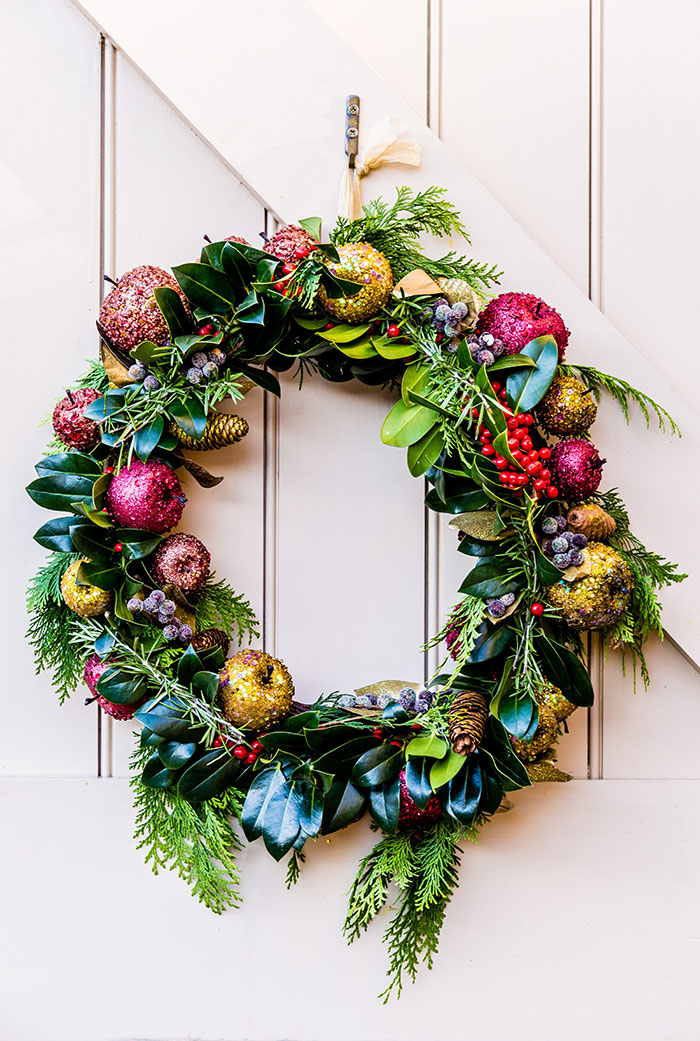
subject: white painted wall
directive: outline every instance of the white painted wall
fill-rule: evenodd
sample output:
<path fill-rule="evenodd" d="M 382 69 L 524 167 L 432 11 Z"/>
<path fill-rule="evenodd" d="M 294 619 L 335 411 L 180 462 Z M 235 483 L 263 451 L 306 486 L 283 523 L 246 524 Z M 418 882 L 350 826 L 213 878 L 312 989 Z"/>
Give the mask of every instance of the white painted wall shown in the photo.
<path fill-rule="evenodd" d="M 43 519 L 21 493 L 45 438 L 34 424 L 97 346 L 93 326 L 100 295 L 100 267 L 117 274 L 136 263 L 173 264 L 196 254 L 203 233 L 255 236 L 272 219 L 222 162 L 136 71 L 67 0 L 31 0 L 6 11 L 0 42 L 1 96 L 22 98 L 23 105 L 6 104 L 0 171 L 3 210 L 2 297 L 8 354 L 32 357 L 24 388 L 6 393 L 3 473 L 14 507 L 3 513 L 5 600 L 2 661 L 9 662 L 0 741 L 0 817 L 7 843 L 0 876 L 0 1041 L 71 1041 L 145 1037 L 390 1039 L 542 1037 L 589 1038 L 690 1040 L 695 1037 L 690 1008 L 697 894 L 697 783 L 669 779 L 698 778 L 699 693 L 697 672 L 669 645 L 652 647 L 653 690 L 635 695 L 612 659 L 605 668 L 599 706 L 590 723 L 580 710 L 560 747 L 560 763 L 584 779 L 589 764 L 609 781 L 543 787 L 519 797 L 516 812 L 497 819 L 465 857 L 462 888 L 453 906 L 436 972 L 390 1010 L 375 1005 L 384 960 L 376 929 L 357 949 L 345 951 L 339 934 L 344 891 L 371 836 L 360 827 L 313 852 L 298 891 L 285 894 L 279 869 L 255 847 L 246 852 L 245 908 L 218 921 L 193 903 L 177 879 L 152 879 L 130 846 L 131 814 L 124 776 L 131 727 L 98 720 L 78 699 L 58 710 L 44 678 L 33 679 L 18 603 L 42 552 L 25 538 Z M 697 115 L 698 77 L 691 46 L 698 15 L 692 0 L 670 0 L 662 25 L 649 4 L 615 0 L 599 18 L 598 1 L 508 0 L 385 0 L 384 4 L 314 0 L 315 6 L 474 173 L 692 405 L 697 359 L 687 336 L 700 265 L 694 241 L 698 152 L 690 127 Z M 227 480 L 209 493 L 189 486 L 185 525 L 208 544 L 218 568 L 264 612 L 266 645 L 287 659 L 302 697 L 386 676 L 419 677 L 425 566 L 433 617 L 451 605 L 461 576 L 452 538 L 430 524 L 425 555 L 421 488 L 408 477 L 401 453 L 380 445 L 377 434 L 387 403 L 367 389 L 310 383 L 300 396 L 287 380 L 279 409 L 250 394 L 243 406 L 252 434 L 238 447 L 202 460 Z M 298 957 L 270 968 L 269 943 L 274 932 L 299 936 Z M 284 185 L 286 169 L 275 168 L 274 128 L 267 128 L 266 178 Z M 629 453 L 607 468 L 619 484 L 645 461 L 633 456 Z M 620 425 L 603 413 L 600 443 L 619 444 Z M 311 977 L 324 992 L 309 1005 L 298 996 Z M 329 568 L 325 551 L 340 543 L 347 553 Z M 630 480 L 633 501 L 643 515 L 644 489 Z M 137 947 L 168 952 L 141 965 Z M 487 235 L 480 231 L 478 250 L 497 262 Z M 102 69 L 106 133 L 99 138 Z M 285 47 L 270 24 L 269 53 Z M 682 555 L 671 528 L 664 551 Z M 309 63 L 299 58 L 298 77 L 314 76 Z M 522 910 L 513 893 L 532 894 Z M 336 185 L 318 186 L 326 201 Z M 106 159 L 101 192 L 100 147 Z"/>

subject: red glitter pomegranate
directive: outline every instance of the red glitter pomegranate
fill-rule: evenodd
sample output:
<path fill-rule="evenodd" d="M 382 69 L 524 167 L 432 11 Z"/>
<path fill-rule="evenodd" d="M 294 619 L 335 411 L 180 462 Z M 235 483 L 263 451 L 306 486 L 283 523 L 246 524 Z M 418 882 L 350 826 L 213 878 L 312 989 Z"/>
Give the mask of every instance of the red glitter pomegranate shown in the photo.
<path fill-rule="evenodd" d="M 399 830 L 411 830 L 417 828 L 431 828 L 441 817 L 443 812 L 439 801 L 435 795 L 431 795 L 424 809 L 420 809 L 413 800 L 409 793 L 405 778 L 405 768 L 399 775 L 400 797 L 400 806 L 398 824 Z"/>
<path fill-rule="evenodd" d="M 96 423 L 83 415 L 84 409 L 90 404 L 101 396 L 97 390 L 87 388 L 67 392 L 66 396 L 58 402 L 54 409 L 52 419 L 52 425 L 57 438 L 67 446 L 80 451 L 89 451 L 97 445 L 101 438 L 99 427 Z"/>
<path fill-rule="evenodd" d="M 86 664 L 83 678 L 86 685 L 97 702 L 105 713 L 118 720 L 127 720 L 133 718 L 135 711 L 143 703 L 143 699 L 136 703 L 125 705 L 117 704 L 108 700 L 97 691 L 97 683 L 100 677 L 109 667 L 109 663 L 105 662 L 97 655 L 93 655 Z"/>
<path fill-rule="evenodd" d="M 134 350 L 141 342 L 148 340 L 160 345 L 169 339 L 169 333 L 167 325 L 154 295 L 154 290 L 161 287 L 168 287 L 175 290 L 180 296 L 187 314 L 191 316 L 190 308 L 174 276 L 164 269 L 150 265 L 141 265 L 125 273 L 105 299 L 99 312 L 99 323 L 112 344 L 127 352 Z"/>
<path fill-rule="evenodd" d="M 500 295 L 492 300 L 480 314 L 475 328 L 479 334 L 489 332 L 505 344 L 505 354 L 519 353 L 525 345 L 537 337 L 549 334 L 553 336 L 557 343 L 559 352 L 559 361 L 563 361 L 570 334 L 558 312 L 544 301 L 531 293 L 510 292 Z"/>
<path fill-rule="evenodd" d="M 161 534 L 171 530 L 179 522 L 186 500 L 179 481 L 173 470 L 166 463 L 156 460 L 141 461 L 135 460 L 113 477 L 107 491 L 106 502 L 112 518 L 119 526 L 142 529 Z"/>

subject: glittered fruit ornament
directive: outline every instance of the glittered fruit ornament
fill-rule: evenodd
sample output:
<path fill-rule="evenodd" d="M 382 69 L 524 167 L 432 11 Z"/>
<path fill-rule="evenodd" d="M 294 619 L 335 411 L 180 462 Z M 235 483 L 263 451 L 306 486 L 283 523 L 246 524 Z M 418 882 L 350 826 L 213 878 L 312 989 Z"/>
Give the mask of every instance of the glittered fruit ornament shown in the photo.
<path fill-rule="evenodd" d="M 334 298 L 329 297 L 324 287 L 320 286 L 317 299 L 328 313 L 341 321 L 351 323 L 361 323 L 377 314 L 389 298 L 394 285 L 390 264 L 385 256 L 369 244 L 360 242 L 338 246 L 339 261 L 329 261 L 329 267 L 331 272 L 339 277 L 358 283 L 363 287 L 353 296 Z"/>
<path fill-rule="evenodd" d="M 239 652 L 225 662 L 219 674 L 218 701 L 226 718 L 237 727 L 252 729 L 259 732 L 268 728 L 288 715 L 292 708 L 294 689 L 291 676 L 283 662 L 262 651 L 247 649 Z"/>
<path fill-rule="evenodd" d="M 596 503 L 583 503 L 570 509 L 566 516 L 568 527 L 572 532 L 585 535 L 588 540 L 603 541 L 616 531 L 616 521 Z"/>
<path fill-rule="evenodd" d="M 228 236 L 222 241 L 235 242 L 245 245 L 250 245 L 250 242 L 246 239 L 240 236 L 232 235 L 233 236 Z"/>
<path fill-rule="evenodd" d="M 316 242 L 304 229 L 295 225 L 288 225 L 280 230 L 268 240 L 264 247 L 264 250 L 286 263 L 297 263 L 303 258 L 298 255 L 305 250 L 307 254 L 315 248 Z"/>
<path fill-rule="evenodd" d="M 93 696 L 92 700 L 96 700 L 105 713 L 118 720 L 128 720 L 132 718 L 144 699 L 130 704 L 117 704 L 108 700 L 98 692 L 97 684 L 100 677 L 109 667 L 109 663 L 104 661 L 97 655 L 93 655 L 86 664 L 83 677 L 85 683 Z"/>
<path fill-rule="evenodd" d="M 595 421 L 597 413 L 597 405 L 581 382 L 574 377 L 557 373 L 543 399 L 537 407 L 537 417 L 540 426 L 549 433 L 559 436 L 571 436 L 585 433 Z"/>
<path fill-rule="evenodd" d="M 60 585 L 62 597 L 67 607 L 75 613 L 83 617 L 94 617 L 103 613 L 111 607 L 113 598 L 112 592 L 103 590 L 96 586 L 88 584 L 77 584 L 76 579 L 81 563 L 88 563 L 88 560 L 77 560 L 72 563 L 63 574 Z"/>
<path fill-rule="evenodd" d="M 544 706 L 548 707 L 554 714 L 558 723 L 560 723 L 575 711 L 577 706 L 566 699 L 560 689 L 547 681 L 540 686 L 535 695 L 540 709 Z"/>
<path fill-rule="evenodd" d="M 572 583 L 562 580 L 547 589 L 547 597 L 550 604 L 561 611 L 565 623 L 572 629 L 585 631 L 605 629 L 615 624 L 628 608 L 633 587 L 633 580 L 631 571 L 621 555 L 614 549 L 601 543 L 591 542 L 587 547 L 591 568 L 589 574 Z"/>
<path fill-rule="evenodd" d="M 442 808 L 439 801 L 435 795 L 431 795 L 425 807 L 420 809 L 410 795 L 406 781 L 404 767 L 399 774 L 400 805 L 398 821 L 398 829 L 406 831 L 416 829 L 429 829 L 438 822 L 442 816 Z"/>
<path fill-rule="evenodd" d="M 570 333 L 558 312 L 544 301 L 532 294 L 517 292 L 509 292 L 501 295 L 492 300 L 480 314 L 477 322 L 476 329 L 478 333 L 489 332 L 505 344 L 505 354 L 519 353 L 527 343 L 540 336 L 549 334 L 553 336 L 557 343 L 559 351 L 559 361 L 563 360 Z"/>
<path fill-rule="evenodd" d="M 209 576 L 211 557 L 205 545 L 193 535 L 184 533 L 167 536 L 156 549 L 152 563 L 152 573 L 155 580 L 161 585 L 172 583 L 186 592 L 195 592 L 202 588 Z"/>
<path fill-rule="evenodd" d="M 221 448 L 238 442 L 248 433 L 249 425 L 245 419 L 234 415 L 212 412 L 207 418 L 205 429 L 201 438 L 197 440 L 189 435 L 176 424 L 171 424 L 170 430 L 182 446 L 190 451 L 203 451 Z"/>
<path fill-rule="evenodd" d="M 559 733 L 559 724 L 553 711 L 547 704 L 540 704 L 539 709 L 539 715 L 538 724 L 534 735 L 531 740 L 518 739 L 511 737 L 511 743 L 517 756 L 524 762 L 531 762 L 543 755 L 551 748 Z"/>
<path fill-rule="evenodd" d="M 202 652 L 216 648 L 221 649 L 224 655 L 228 652 L 230 641 L 228 634 L 223 630 L 216 628 L 207 628 L 200 631 L 194 634 L 190 642 L 193 649 L 198 652 Z"/>
<path fill-rule="evenodd" d="M 131 352 L 143 341 L 148 340 L 160 345 L 169 339 L 169 330 L 155 297 L 154 289 L 168 286 L 179 294 L 186 312 L 191 317 L 190 309 L 185 297 L 173 275 L 161 268 L 149 265 L 141 265 L 125 273 L 118 281 L 116 286 L 106 297 L 99 311 L 99 323 L 110 343 L 126 352 Z"/>
<path fill-rule="evenodd" d="M 602 467 L 605 460 L 601 460 L 598 451 L 592 443 L 584 439 L 567 439 L 558 443 L 552 450 L 549 465 L 552 483 L 557 487 L 561 498 L 570 502 L 578 502 L 586 498 L 596 491 L 602 478 Z"/>
<path fill-rule="evenodd" d="M 161 534 L 167 532 L 179 522 L 186 500 L 177 476 L 167 464 L 157 460 L 140 461 L 135 460 L 112 478 L 106 494 L 106 503 L 113 520 L 120 526 L 143 529 Z"/>
<path fill-rule="evenodd" d="M 53 411 L 52 424 L 56 437 L 68 447 L 84 452 L 89 451 L 99 443 L 101 438 L 99 426 L 95 422 L 83 416 L 84 408 L 103 395 L 91 388 L 83 388 L 67 392 L 66 396 L 57 403 Z"/>
<path fill-rule="evenodd" d="M 437 283 L 451 307 L 456 303 L 463 303 L 467 308 L 467 315 L 463 322 L 471 327 L 476 321 L 480 310 L 483 306 L 485 301 L 465 280 L 457 278 L 443 278 L 437 278 Z"/>

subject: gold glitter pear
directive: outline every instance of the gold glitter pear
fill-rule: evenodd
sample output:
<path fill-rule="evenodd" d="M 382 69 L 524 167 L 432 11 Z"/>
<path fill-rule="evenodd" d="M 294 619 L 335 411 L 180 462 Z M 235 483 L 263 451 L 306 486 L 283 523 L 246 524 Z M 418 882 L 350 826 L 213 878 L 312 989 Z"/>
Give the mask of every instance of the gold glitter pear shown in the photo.
<path fill-rule="evenodd" d="M 560 723 L 574 712 L 577 706 L 566 699 L 559 688 L 550 683 L 546 682 L 536 691 L 536 699 L 540 707 L 545 706 L 551 709 L 555 716 L 558 723 Z"/>
<path fill-rule="evenodd" d="M 236 726 L 260 732 L 279 722 L 291 712 L 294 688 L 291 676 L 283 662 L 262 651 L 250 649 L 240 651 L 225 662 L 220 672 L 217 699 L 226 718 Z"/>
<path fill-rule="evenodd" d="M 352 296 L 333 298 L 329 297 L 324 287 L 320 286 L 318 296 L 320 303 L 329 314 L 343 322 L 355 324 L 364 322 L 376 315 L 389 298 L 394 285 L 390 264 L 384 255 L 367 243 L 359 242 L 338 246 L 339 261 L 329 261 L 328 265 L 331 272 L 341 278 L 359 283 L 362 287 L 358 293 Z"/>
<path fill-rule="evenodd" d="M 513 748 L 517 756 L 524 762 L 533 762 L 548 751 L 555 741 L 559 732 L 559 724 L 552 708 L 545 704 L 540 704 L 538 725 L 532 740 L 512 739 Z"/>
<path fill-rule="evenodd" d="M 582 503 L 570 509 L 567 514 L 567 523 L 570 530 L 576 533 L 582 533 L 590 540 L 603 541 L 616 531 L 616 521 L 596 503 Z"/>
<path fill-rule="evenodd" d="M 580 381 L 572 376 L 556 374 L 545 396 L 537 407 L 536 414 L 540 425 L 548 432 L 560 436 L 579 435 L 585 433 L 595 421 L 597 413 L 597 405 Z"/>
<path fill-rule="evenodd" d="M 73 562 L 63 574 L 60 585 L 62 597 L 67 607 L 75 613 L 83 617 L 95 617 L 105 612 L 112 604 L 113 594 L 93 585 L 76 583 L 77 574 L 81 563 L 88 563 L 88 560 L 78 560 Z"/>
<path fill-rule="evenodd" d="M 620 554 L 612 548 L 596 541 L 587 546 L 591 561 L 590 573 L 572 584 L 563 579 L 547 589 L 547 600 L 552 606 L 561 610 L 565 623 L 572 629 L 585 631 L 605 629 L 616 623 L 628 607 L 633 586 L 633 578 L 628 566 Z"/>

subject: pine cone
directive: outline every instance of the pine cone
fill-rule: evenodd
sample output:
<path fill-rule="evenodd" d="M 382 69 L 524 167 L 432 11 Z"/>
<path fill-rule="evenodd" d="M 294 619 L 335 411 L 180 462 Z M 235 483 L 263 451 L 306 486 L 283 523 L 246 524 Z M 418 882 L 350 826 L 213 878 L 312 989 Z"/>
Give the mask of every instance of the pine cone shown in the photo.
<path fill-rule="evenodd" d="M 246 420 L 238 416 L 212 412 L 208 416 L 204 434 L 200 440 L 194 439 L 174 423 L 171 427 L 171 431 L 183 447 L 191 451 L 216 449 L 239 442 L 248 432 L 249 426 Z"/>
<path fill-rule="evenodd" d="M 593 503 L 585 503 L 571 508 L 567 514 L 568 527 L 573 532 L 583 534 L 590 540 L 597 541 L 605 541 L 616 529 L 616 521 L 597 504 Z"/>
<path fill-rule="evenodd" d="M 200 631 L 194 634 L 190 642 L 192 647 L 196 651 L 206 651 L 218 647 L 223 651 L 225 656 L 229 649 L 230 641 L 229 637 L 224 630 L 216 628 L 208 628 Z"/>
<path fill-rule="evenodd" d="M 448 734 L 450 743 L 454 752 L 462 755 L 466 755 L 475 750 L 483 738 L 488 717 L 488 704 L 484 696 L 477 692 L 464 691 L 457 693 L 448 711 Z"/>

